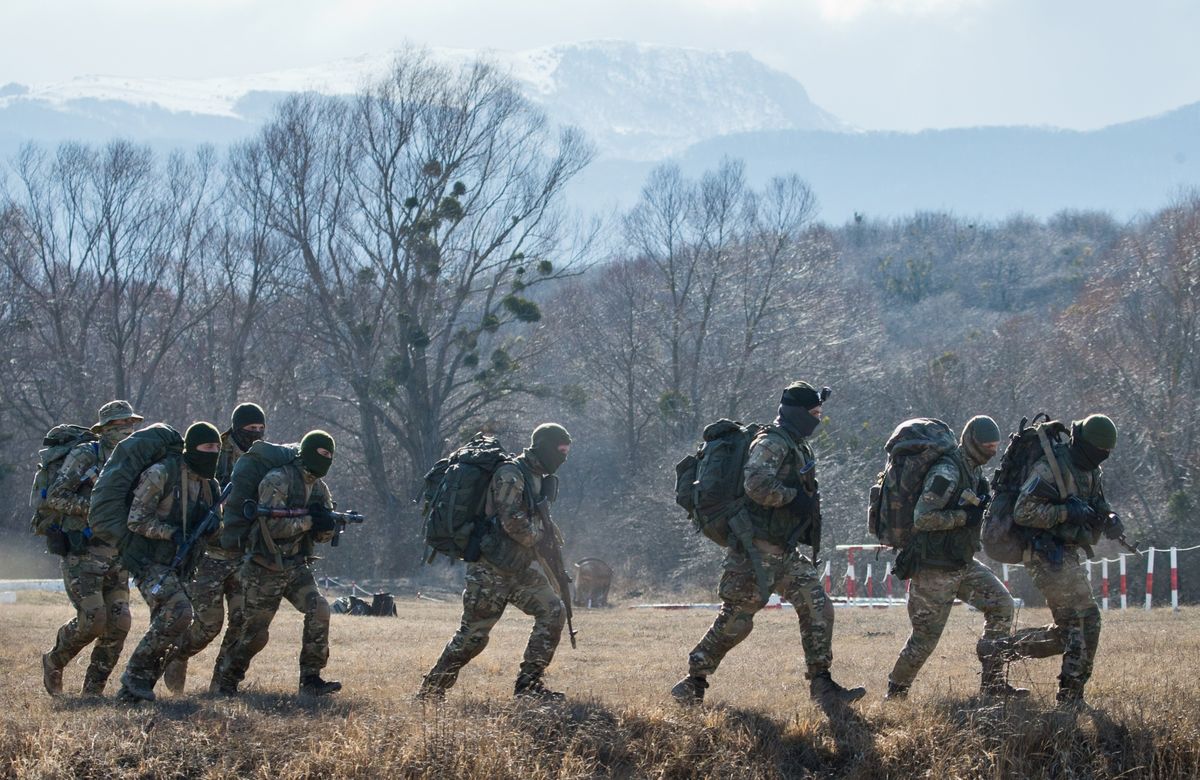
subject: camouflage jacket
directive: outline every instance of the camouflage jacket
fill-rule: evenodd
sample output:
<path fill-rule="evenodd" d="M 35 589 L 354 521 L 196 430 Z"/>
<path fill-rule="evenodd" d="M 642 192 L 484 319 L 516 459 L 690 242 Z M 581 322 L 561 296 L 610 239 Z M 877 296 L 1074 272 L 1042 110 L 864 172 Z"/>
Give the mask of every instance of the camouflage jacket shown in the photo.
<path fill-rule="evenodd" d="M 970 563 L 976 551 L 980 550 L 980 526 L 966 527 L 967 514 L 959 499 L 965 490 L 970 490 L 982 499 L 989 489 L 981 467 L 970 464 L 964 455 L 957 457 L 948 454 L 936 461 L 925 477 L 922 493 L 914 509 L 913 538 L 909 545 L 917 557 L 918 563 L 936 568 L 957 569 Z"/>
<path fill-rule="evenodd" d="M 245 453 L 234 440 L 231 431 L 228 430 L 221 434 L 221 445 L 216 474 L 217 481 L 223 487 L 229 483 L 233 469 L 239 459 Z"/>
<path fill-rule="evenodd" d="M 536 558 L 533 548 L 542 538 L 546 531 L 541 518 L 533 506 L 541 492 L 542 478 L 539 470 L 531 464 L 530 455 L 526 450 L 514 463 L 504 463 L 492 475 L 485 504 L 486 517 L 495 518 L 495 528 L 482 540 L 481 551 L 484 558 L 498 568 L 508 571 L 516 571 L 526 569 Z"/>
<path fill-rule="evenodd" d="M 1027 481 L 1014 505 L 1013 520 L 1016 524 L 1034 529 L 1051 530 L 1067 521 L 1068 515 L 1066 505 L 1030 493 L 1035 477 L 1051 485 L 1056 485 L 1051 464 L 1043 457 L 1034 466 Z M 1076 467 L 1063 446 L 1055 449 L 1056 458 L 1069 496 L 1076 495 L 1088 502 L 1098 513 L 1105 515 L 1112 511 L 1104 496 L 1101 469 L 1085 470 Z"/>
<path fill-rule="evenodd" d="M 94 442 L 82 442 L 71 449 L 64 459 L 46 494 L 45 506 L 63 515 L 62 527 L 66 531 L 81 531 L 87 524 L 91 490 L 100 471 L 113 450 L 101 440 Z"/>
<path fill-rule="evenodd" d="M 745 495 L 749 498 L 748 508 L 755 525 L 755 537 L 778 546 L 787 547 L 796 527 L 812 518 L 798 517 L 786 508 L 801 489 L 814 496 L 818 488 L 815 465 L 815 455 L 806 438 L 793 438 L 776 426 L 770 426 L 756 437 L 750 445 L 743 474 Z"/>
<path fill-rule="evenodd" d="M 260 533 L 251 533 L 251 548 L 255 561 L 269 568 L 275 568 L 278 564 L 299 565 L 312 555 L 315 543 L 324 543 L 332 540 L 334 532 L 312 533 L 312 517 L 306 514 L 298 517 L 260 518 L 259 521 L 270 539 L 269 544 Z M 267 473 L 259 484 L 258 501 L 259 508 L 290 509 L 306 508 L 316 502 L 329 509 L 334 507 L 331 493 L 325 481 L 308 473 L 297 462 L 273 469 Z"/>
<path fill-rule="evenodd" d="M 132 534 L 122 556 L 123 561 L 136 575 L 152 564 L 169 565 L 174 557 L 176 548 L 173 538 L 177 530 L 190 535 L 191 527 L 219 496 L 219 489 L 215 480 L 205 479 L 196 475 L 184 465 L 181 456 L 170 456 L 144 470 L 134 488 L 127 524 Z"/>

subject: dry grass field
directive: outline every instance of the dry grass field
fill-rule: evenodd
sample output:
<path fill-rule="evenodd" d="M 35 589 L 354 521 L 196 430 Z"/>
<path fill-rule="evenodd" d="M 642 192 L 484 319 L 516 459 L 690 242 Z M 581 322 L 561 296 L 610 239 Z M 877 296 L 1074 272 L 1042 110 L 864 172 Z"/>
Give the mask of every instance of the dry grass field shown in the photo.
<path fill-rule="evenodd" d="M 847 684 L 867 684 L 870 695 L 851 710 L 830 719 L 808 700 L 794 614 L 776 609 L 761 613 L 754 632 L 711 679 L 708 704 L 686 712 L 670 703 L 667 690 L 684 671 L 686 654 L 715 613 L 612 609 L 578 613 L 579 650 L 563 645 L 546 679 L 569 696 L 566 705 L 543 707 L 513 703 L 510 690 L 530 620 L 516 612 L 504 616 L 484 654 L 466 669 L 444 707 L 415 705 L 411 695 L 457 623 L 456 603 L 401 602 L 399 619 L 334 616 L 329 675 L 345 682 L 345 691 L 324 701 L 303 701 L 294 696 L 300 623 L 296 612 L 280 612 L 268 647 L 252 667 L 243 696 L 231 701 L 205 695 L 213 650 L 194 660 L 188 694 L 177 699 L 163 692 L 157 704 L 128 707 L 109 699 L 49 698 L 41 688 L 39 656 L 69 613 L 58 594 L 24 594 L 17 605 L 0 605 L 0 672 L 5 707 L 0 717 L 0 774 L 6 777 L 152 778 L 435 777 L 503 778 L 598 777 L 932 777 L 1200 777 L 1200 610 L 1107 613 L 1097 671 L 1088 695 L 1095 710 L 1076 715 L 1053 710 L 1056 660 L 1022 664 L 1013 670 L 1014 681 L 1035 689 L 1031 702 L 1006 706 L 978 701 L 973 644 L 982 616 L 957 607 L 942 643 L 904 704 L 884 704 L 885 676 L 908 631 L 902 610 L 839 609 L 835 637 L 835 677 Z M 67 691 L 78 691 L 84 668 L 77 660 L 64 674 Z M 148 613 L 138 601 L 129 647 L 141 636 Z M 1031 625 L 1047 618 L 1043 610 L 1025 610 L 1018 622 Z"/>

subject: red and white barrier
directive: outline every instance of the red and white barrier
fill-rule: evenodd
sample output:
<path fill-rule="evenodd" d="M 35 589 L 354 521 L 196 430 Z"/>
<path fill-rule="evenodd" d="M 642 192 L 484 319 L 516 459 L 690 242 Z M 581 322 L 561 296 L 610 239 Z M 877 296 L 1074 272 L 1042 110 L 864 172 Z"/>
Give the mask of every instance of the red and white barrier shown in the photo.
<path fill-rule="evenodd" d="M 1177 563 L 1177 548 L 1172 547 L 1170 551 L 1170 572 L 1171 592 L 1172 608 L 1174 612 L 1179 612 L 1179 606 L 1178 570 Z"/>
<path fill-rule="evenodd" d="M 1108 559 L 1101 560 L 1101 573 L 1102 609 L 1106 611 L 1109 609 L 1109 584 Z"/>
<path fill-rule="evenodd" d="M 1123 553 L 1119 555 L 1119 583 L 1121 610 L 1127 610 L 1127 581 L 1126 554 Z"/>
<path fill-rule="evenodd" d="M 825 567 L 823 577 L 825 590 L 828 595 L 832 593 L 831 565 L 831 561 L 827 560 L 825 563 Z"/>
<path fill-rule="evenodd" d="M 1147 558 L 1146 581 L 1144 610 L 1150 610 L 1152 606 L 1153 580 L 1155 549 L 1153 546 L 1148 549 Z"/>
<path fill-rule="evenodd" d="M 854 558 L 854 554 L 858 547 L 849 547 L 847 550 L 847 568 L 845 580 L 847 599 L 852 602 L 856 596 L 856 575 Z"/>

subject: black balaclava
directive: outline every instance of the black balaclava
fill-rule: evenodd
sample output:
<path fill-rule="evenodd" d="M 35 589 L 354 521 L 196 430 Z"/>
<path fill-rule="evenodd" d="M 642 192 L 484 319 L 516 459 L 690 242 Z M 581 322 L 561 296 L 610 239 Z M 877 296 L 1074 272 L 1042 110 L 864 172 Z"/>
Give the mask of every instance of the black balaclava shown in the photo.
<path fill-rule="evenodd" d="M 1105 415 L 1093 414 L 1082 420 L 1073 422 L 1070 439 L 1069 454 L 1074 465 L 1083 470 L 1095 470 L 1109 456 L 1117 441 L 1117 430 L 1112 420 Z"/>
<path fill-rule="evenodd" d="M 811 414 L 812 409 L 822 404 L 829 397 L 831 390 L 827 386 L 819 391 L 806 382 L 793 382 L 783 392 L 778 411 L 777 421 L 785 427 L 789 432 L 802 438 L 810 436 L 820 424 L 820 419 Z"/>
<path fill-rule="evenodd" d="M 529 450 L 543 468 L 546 474 L 553 474 L 565 461 L 568 457 L 559 448 L 563 445 L 569 445 L 572 440 L 570 434 L 563 426 L 553 423 L 543 423 L 534 430 L 531 436 Z"/>
<path fill-rule="evenodd" d="M 220 434 L 216 427 L 206 422 L 194 422 L 187 430 L 184 437 L 184 447 L 183 456 L 186 466 L 195 474 L 203 478 L 211 479 L 215 477 L 218 460 L 220 456 L 220 452 L 204 452 L 197 449 L 200 445 L 214 443 L 220 445 Z"/>
<path fill-rule="evenodd" d="M 326 432 L 321 430 L 314 430 L 306 434 L 301 441 L 300 459 L 304 468 L 319 478 L 323 477 L 328 473 L 334 458 L 322 455 L 317 449 L 324 449 L 331 453 L 335 453 L 334 438 Z"/>
<path fill-rule="evenodd" d="M 266 425 L 265 414 L 261 407 L 253 403 L 242 403 L 236 407 L 231 416 L 231 434 L 234 441 L 242 451 L 247 451 L 254 442 L 263 438 L 265 433 L 261 432 L 244 430 L 245 426 L 259 424 Z"/>

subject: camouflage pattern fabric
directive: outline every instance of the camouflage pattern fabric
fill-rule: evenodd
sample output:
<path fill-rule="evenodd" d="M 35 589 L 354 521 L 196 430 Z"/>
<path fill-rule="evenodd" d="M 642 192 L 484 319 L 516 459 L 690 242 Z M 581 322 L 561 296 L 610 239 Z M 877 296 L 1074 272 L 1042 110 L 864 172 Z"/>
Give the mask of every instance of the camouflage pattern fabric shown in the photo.
<path fill-rule="evenodd" d="M 1021 629 L 1014 633 L 1010 645 L 1013 656 L 1041 658 L 1062 654 L 1063 658 L 1059 679 L 1062 686 L 1080 689 L 1090 678 L 1101 632 L 1101 613 L 1093 597 L 1079 550 L 1069 550 L 1062 565 L 1052 565 L 1036 555 L 1027 565 L 1027 570 L 1036 586 L 1046 599 L 1054 620 L 1051 625 Z"/>
<path fill-rule="evenodd" d="M 1068 494 L 1077 495 L 1087 501 L 1102 515 L 1112 511 L 1103 494 L 1101 469 L 1087 470 L 1079 469 L 1063 451 L 1057 459 L 1060 471 L 1066 484 Z M 1067 511 L 1064 505 L 1047 500 L 1024 489 L 1015 502 L 1013 518 L 1015 524 L 1038 529 L 1050 529 L 1066 521 Z M 1033 476 L 1050 485 L 1056 485 L 1052 469 L 1048 461 L 1044 457 L 1032 467 L 1026 489 L 1033 481 Z"/>
<path fill-rule="evenodd" d="M 96 694 L 101 693 L 118 660 L 131 624 L 127 572 L 120 566 L 116 549 L 105 546 L 91 546 L 82 554 L 65 556 L 62 561 L 62 572 L 67 595 L 76 612 L 76 616 L 59 629 L 54 647 L 50 652 L 50 663 L 59 669 L 63 668 L 90 643 L 95 641 L 84 683 L 84 692 Z"/>
<path fill-rule="evenodd" d="M 246 560 L 239 573 L 244 593 L 244 623 L 241 631 L 231 642 L 219 673 L 222 684 L 235 686 L 242 681 L 254 656 L 265 647 L 269 639 L 269 627 L 283 599 L 305 615 L 299 661 L 301 676 L 318 674 L 326 665 L 329 654 L 329 635 L 330 607 L 317 585 L 311 568 L 306 562 L 277 571 L 250 560 Z"/>
<path fill-rule="evenodd" d="M 521 673 L 539 677 L 552 660 L 560 640 L 565 620 L 564 606 L 545 576 L 533 567 L 515 573 L 505 572 L 485 562 L 468 563 L 463 598 L 463 613 L 459 629 L 446 646 L 427 678 L 434 686 L 444 689 L 453 685 L 460 670 L 486 647 L 491 629 L 499 620 L 508 604 L 512 604 L 535 620 L 520 667 Z"/>
<path fill-rule="evenodd" d="M 966 487 L 973 490 L 981 482 L 982 468 L 968 462 L 969 474 L 964 475 L 956 459 L 948 455 L 937 460 L 926 475 L 921 496 L 918 500 L 913 513 L 913 529 L 918 532 L 934 532 L 951 530 L 965 526 L 967 513 L 960 507 L 947 507 L 960 489 L 960 483 L 967 482 Z"/>
<path fill-rule="evenodd" d="M 165 667 L 167 655 L 179 641 L 193 621 L 193 611 L 184 586 L 177 575 L 168 566 L 151 563 L 135 581 L 143 598 L 150 609 L 150 627 L 133 652 L 127 664 L 126 674 L 147 689 L 152 689 L 162 674 Z M 163 579 L 157 594 L 150 592 Z"/>
<path fill-rule="evenodd" d="M 238 557 L 214 556 L 210 550 L 201 561 L 192 581 L 185 586 L 194 611 L 194 621 L 182 638 L 176 652 L 176 658 L 187 659 L 199 653 L 220 634 L 225 618 L 225 602 L 228 602 L 229 623 L 213 670 L 216 677 L 230 648 L 241 633 L 244 622 L 244 593 L 239 574 L 242 562 Z"/>
<path fill-rule="evenodd" d="M 832 661 L 831 639 L 834 621 L 834 609 L 825 592 L 816 569 L 809 559 L 793 551 L 785 556 L 762 552 L 763 564 L 773 585 L 773 591 L 792 603 L 798 618 L 808 678 L 829 671 Z M 713 624 L 700 642 L 689 654 L 689 675 L 707 676 L 715 672 L 725 655 L 752 632 L 754 615 L 766 605 L 760 594 L 751 563 L 742 552 L 731 549 L 727 552 L 719 592 L 723 605 Z"/>
<path fill-rule="evenodd" d="M 44 505 L 48 508 L 63 514 L 63 529 L 67 531 L 80 530 L 85 526 L 90 504 L 90 491 L 96 475 L 93 470 L 102 467 L 111 453 L 111 447 L 102 439 L 99 443 L 85 442 L 73 447 L 64 459 L 53 481 L 48 488 Z"/>
<path fill-rule="evenodd" d="M 993 572 L 981 562 L 973 560 L 967 567 L 955 570 L 921 569 L 912 577 L 907 608 L 912 631 L 889 676 L 892 684 L 908 687 L 937 645 L 952 609 L 953 601 L 957 598 L 983 612 L 985 620 L 984 639 L 994 639 L 1007 636 L 1012 628 L 1014 609 L 1013 599 Z"/>
<path fill-rule="evenodd" d="M 238 445 L 232 435 L 232 431 L 228 430 L 221 434 L 221 444 L 216 475 L 217 480 L 222 488 L 230 482 L 233 469 L 237 462 L 245 453 Z"/>
<path fill-rule="evenodd" d="M 757 504 L 770 508 L 782 507 L 788 504 L 802 487 L 812 493 L 815 488 L 815 470 L 810 466 L 815 460 L 815 454 L 805 438 L 798 439 L 794 450 L 783 434 L 776 428 L 769 428 L 751 442 L 744 470 L 744 485 L 746 494 Z M 791 457 L 794 451 L 798 457 Z"/>

